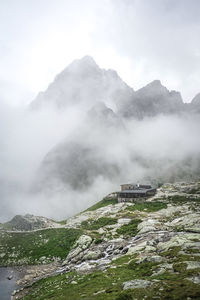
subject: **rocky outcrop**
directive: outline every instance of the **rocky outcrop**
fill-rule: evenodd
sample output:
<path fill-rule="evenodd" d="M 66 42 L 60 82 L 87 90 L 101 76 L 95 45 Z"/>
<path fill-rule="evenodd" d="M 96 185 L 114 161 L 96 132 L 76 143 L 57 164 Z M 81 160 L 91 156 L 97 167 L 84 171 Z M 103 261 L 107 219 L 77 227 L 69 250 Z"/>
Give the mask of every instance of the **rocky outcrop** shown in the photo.
<path fill-rule="evenodd" d="M 125 282 L 123 284 L 123 290 L 132 289 L 140 288 L 141 289 L 149 287 L 151 285 L 152 285 L 151 281 L 143 280 L 133 280 Z"/>
<path fill-rule="evenodd" d="M 67 258 L 63 263 L 63 265 L 67 264 L 69 261 L 76 262 L 80 259 L 80 257 L 82 258 L 84 254 L 83 255 L 83 251 L 87 249 L 90 245 L 92 243 L 92 239 L 91 237 L 86 235 L 82 235 L 76 242 L 73 247 L 69 254 L 68 254 Z"/>
<path fill-rule="evenodd" d="M 60 225 L 54 221 L 50 219 L 44 217 L 31 215 L 29 214 L 27 214 L 23 216 L 21 215 L 17 215 L 11 220 L 1 225 L 1 228 L 13 231 L 28 231 L 37 230 L 45 228 L 55 228 L 60 227 Z"/>

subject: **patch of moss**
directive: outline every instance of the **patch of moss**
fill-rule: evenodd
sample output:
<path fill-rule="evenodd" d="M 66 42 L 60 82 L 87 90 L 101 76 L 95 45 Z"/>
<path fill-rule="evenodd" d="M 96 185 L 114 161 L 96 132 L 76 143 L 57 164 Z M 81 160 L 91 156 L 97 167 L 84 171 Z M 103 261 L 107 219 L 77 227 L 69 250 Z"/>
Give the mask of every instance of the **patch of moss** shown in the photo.
<path fill-rule="evenodd" d="M 196 254 L 200 253 L 200 249 L 194 248 L 188 248 L 185 250 L 186 254 Z"/>
<path fill-rule="evenodd" d="M 182 273 L 186 271 L 187 265 L 187 264 L 183 262 L 181 263 L 175 263 L 173 264 L 173 268 L 175 272 Z"/>
<path fill-rule="evenodd" d="M 133 254 L 135 255 L 124 255 L 112 261 L 112 264 L 117 265 L 115 266 L 119 265 L 131 263 L 129 262 L 137 257 L 137 254 Z"/>
<path fill-rule="evenodd" d="M 90 220 L 84 221 L 81 223 L 81 227 L 86 230 L 98 230 L 98 229 L 108 225 L 112 225 L 117 223 L 117 219 L 115 218 L 106 217 L 102 217 L 96 220 L 88 219 Z"/>
<path fill-rule="evenodd" d="M 198 188 L 194 188 L 190 190 L 189 193 L 190 194 L 200 194 L 200 189 Z"/>
<path fill-rule="evenodd" d="M 121 292 L 115 299 L 116 300 L 132 300 L 133 298 L 133 296 L 132 296 L 130 291 L 123 291 L 125 292 Z"/>
<path fill-rule="evenodd" d="M 128 224 L 126 224 L 117 229 L 117 233 L 121 235 L 121 234 L 125 236 L 125 237 L 132 236 L 136 235 L 138 231 L 137 228 L 138 224 L 142 222 L 140 219 L 132 219 L 130 223 Z"/>
<path fill-rule="evenodd" d="M 133 260 L 128 264 L 128 268 L 135 271 L 134 272 L 135 274 L 141 277 L 151 276 L 156 267 L 157 267 L 158 263 L 148 262 L 138 263 L 137 260 Z"/>
<path fill-rule="evenodd" d="M 86 210 L 84 211 L 93 211 L 98 209 L 102 207 L 109 206 L 107 205 L 113 204 L 113 205 L 118 203 L 118 202 L 117 198 L 103 198 L 102 200 L 90 207 Z"/>
<path fill-rule="evenodd" d="M 161 256 L 174 259 L 177 255 L 178 256 L 179 251 L 180 253 L 181 248 L 180 246 L 177 246 L 170 248 L 166 251 L 160 253 Z"/>
<path fill-rule="evenodd" d="M 99 238 L 100 239 L 96 239 L 94 243 L 97 244 L 99 244 L 103 242 L 103 239 Z"/>
<path fill-rule="evenodd" d="M 172 195 L 174 196 L 168 196 L 167 200 L 170 202 L 174 203 L 175 204 L 181 204 L 189 202 L 198 202 L 200 201 L 200 197 L 198 198 L 194 198 L 186 196 L 176 195 Z"/>
<path fill-rule="evenodd" d="M 133 211 L 138 210 L 138 211 L 155 212 L 165 208 L 167 208 L 167 204 L 162 202 L 145 202 L 141 203 L 135 203 L 135 205 L 129 206 L 127 208 L 128 210 Z"/>
<path fill-rule="evenodd" d="M 196 251 L 192 251 L 193 249 L 191 248 L 184 250 L 186 252 L 182 254 L 179 254 L 181 247 L 180 246 L 176 246 L 171 248 L 166 251 L 158 253 L 160 254 L 160 255 L 167 258 L 169 262 L 176 263 L 187 261 L 200 261 L 200 256 L 197 256 L 191 255 L 196 253 Z"/>

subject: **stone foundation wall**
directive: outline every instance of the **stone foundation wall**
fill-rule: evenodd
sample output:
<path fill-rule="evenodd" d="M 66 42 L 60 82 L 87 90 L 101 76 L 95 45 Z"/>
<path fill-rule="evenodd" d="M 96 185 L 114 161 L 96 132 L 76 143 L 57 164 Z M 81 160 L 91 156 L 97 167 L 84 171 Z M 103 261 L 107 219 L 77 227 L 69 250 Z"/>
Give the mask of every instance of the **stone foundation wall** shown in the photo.
<path fill-rule="evenodd" d="M 143 202 L 149 197 L 145 197 L 131 198 L 124 198 L 118 197 L 118 203 L 125 202 Z"/>

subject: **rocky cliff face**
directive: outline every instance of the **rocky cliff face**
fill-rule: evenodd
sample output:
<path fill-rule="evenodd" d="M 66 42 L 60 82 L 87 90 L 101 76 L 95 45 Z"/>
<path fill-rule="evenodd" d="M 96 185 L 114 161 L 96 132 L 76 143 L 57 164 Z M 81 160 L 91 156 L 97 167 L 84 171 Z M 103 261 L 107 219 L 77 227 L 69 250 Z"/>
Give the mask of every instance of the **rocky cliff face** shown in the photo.
<path fill-rule="evenodd" d="M 200 182 L 187 183 L 165 184 L 160 188 L 155 196 L 145 201 L 138 201 L 134 203 L 116 203 L 115 194 L 112 194 L 86 211 L 62 223 L 65 229 L 81 231 L 65 257 L 53 265 L 45 266 L 45 273 L 40 266 L 28 269 L 28 273 L 21 282 L 21 284 L 29 284 L 29 287 L 16 294 L 12 299 L 19 299 L 23 296 L 27 299 L 41 298 L 48 299 L 49 295 L 57 299 L 63 298 L 73 300 L 82 298 L 99 300 L 144 299 L 198 299 L 200 295 L 200 232 L 199 228 L 200 222 Z M 39 278 L 51 276 L 33 284 L 30 289 L 30 282 L 34 282 L 37 276 Z M 47 257 L 43 259 L 43 263 L 47 262 Z M 56 272 L 60 274 L 55 276 Z"/>

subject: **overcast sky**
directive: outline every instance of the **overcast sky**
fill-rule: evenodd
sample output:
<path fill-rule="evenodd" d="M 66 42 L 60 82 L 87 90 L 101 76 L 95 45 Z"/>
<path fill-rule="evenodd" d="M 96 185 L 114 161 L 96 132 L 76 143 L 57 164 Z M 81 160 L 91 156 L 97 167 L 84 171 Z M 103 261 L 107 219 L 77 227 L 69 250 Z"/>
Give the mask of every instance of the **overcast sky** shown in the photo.
<path fill-rule="evenodd" d="M 0 0 L 0 18 L 1 22 L 0 31 L 0 99 L 14 105 L 23 104 L 31 101 L 40 90 L 44 90 L 57 74 L 73 60 L 88 54 L 93 56 L 100 67 L 115 69 L 124 81 L 134 88 L 138 89 L 154 79 L 160 79 L 162 83 L 170 89 L 175 89 L 181 91 L 184 101 L 188 103 L 200 90 L 200 0 L 194 0 L 56 0 Z"/>

